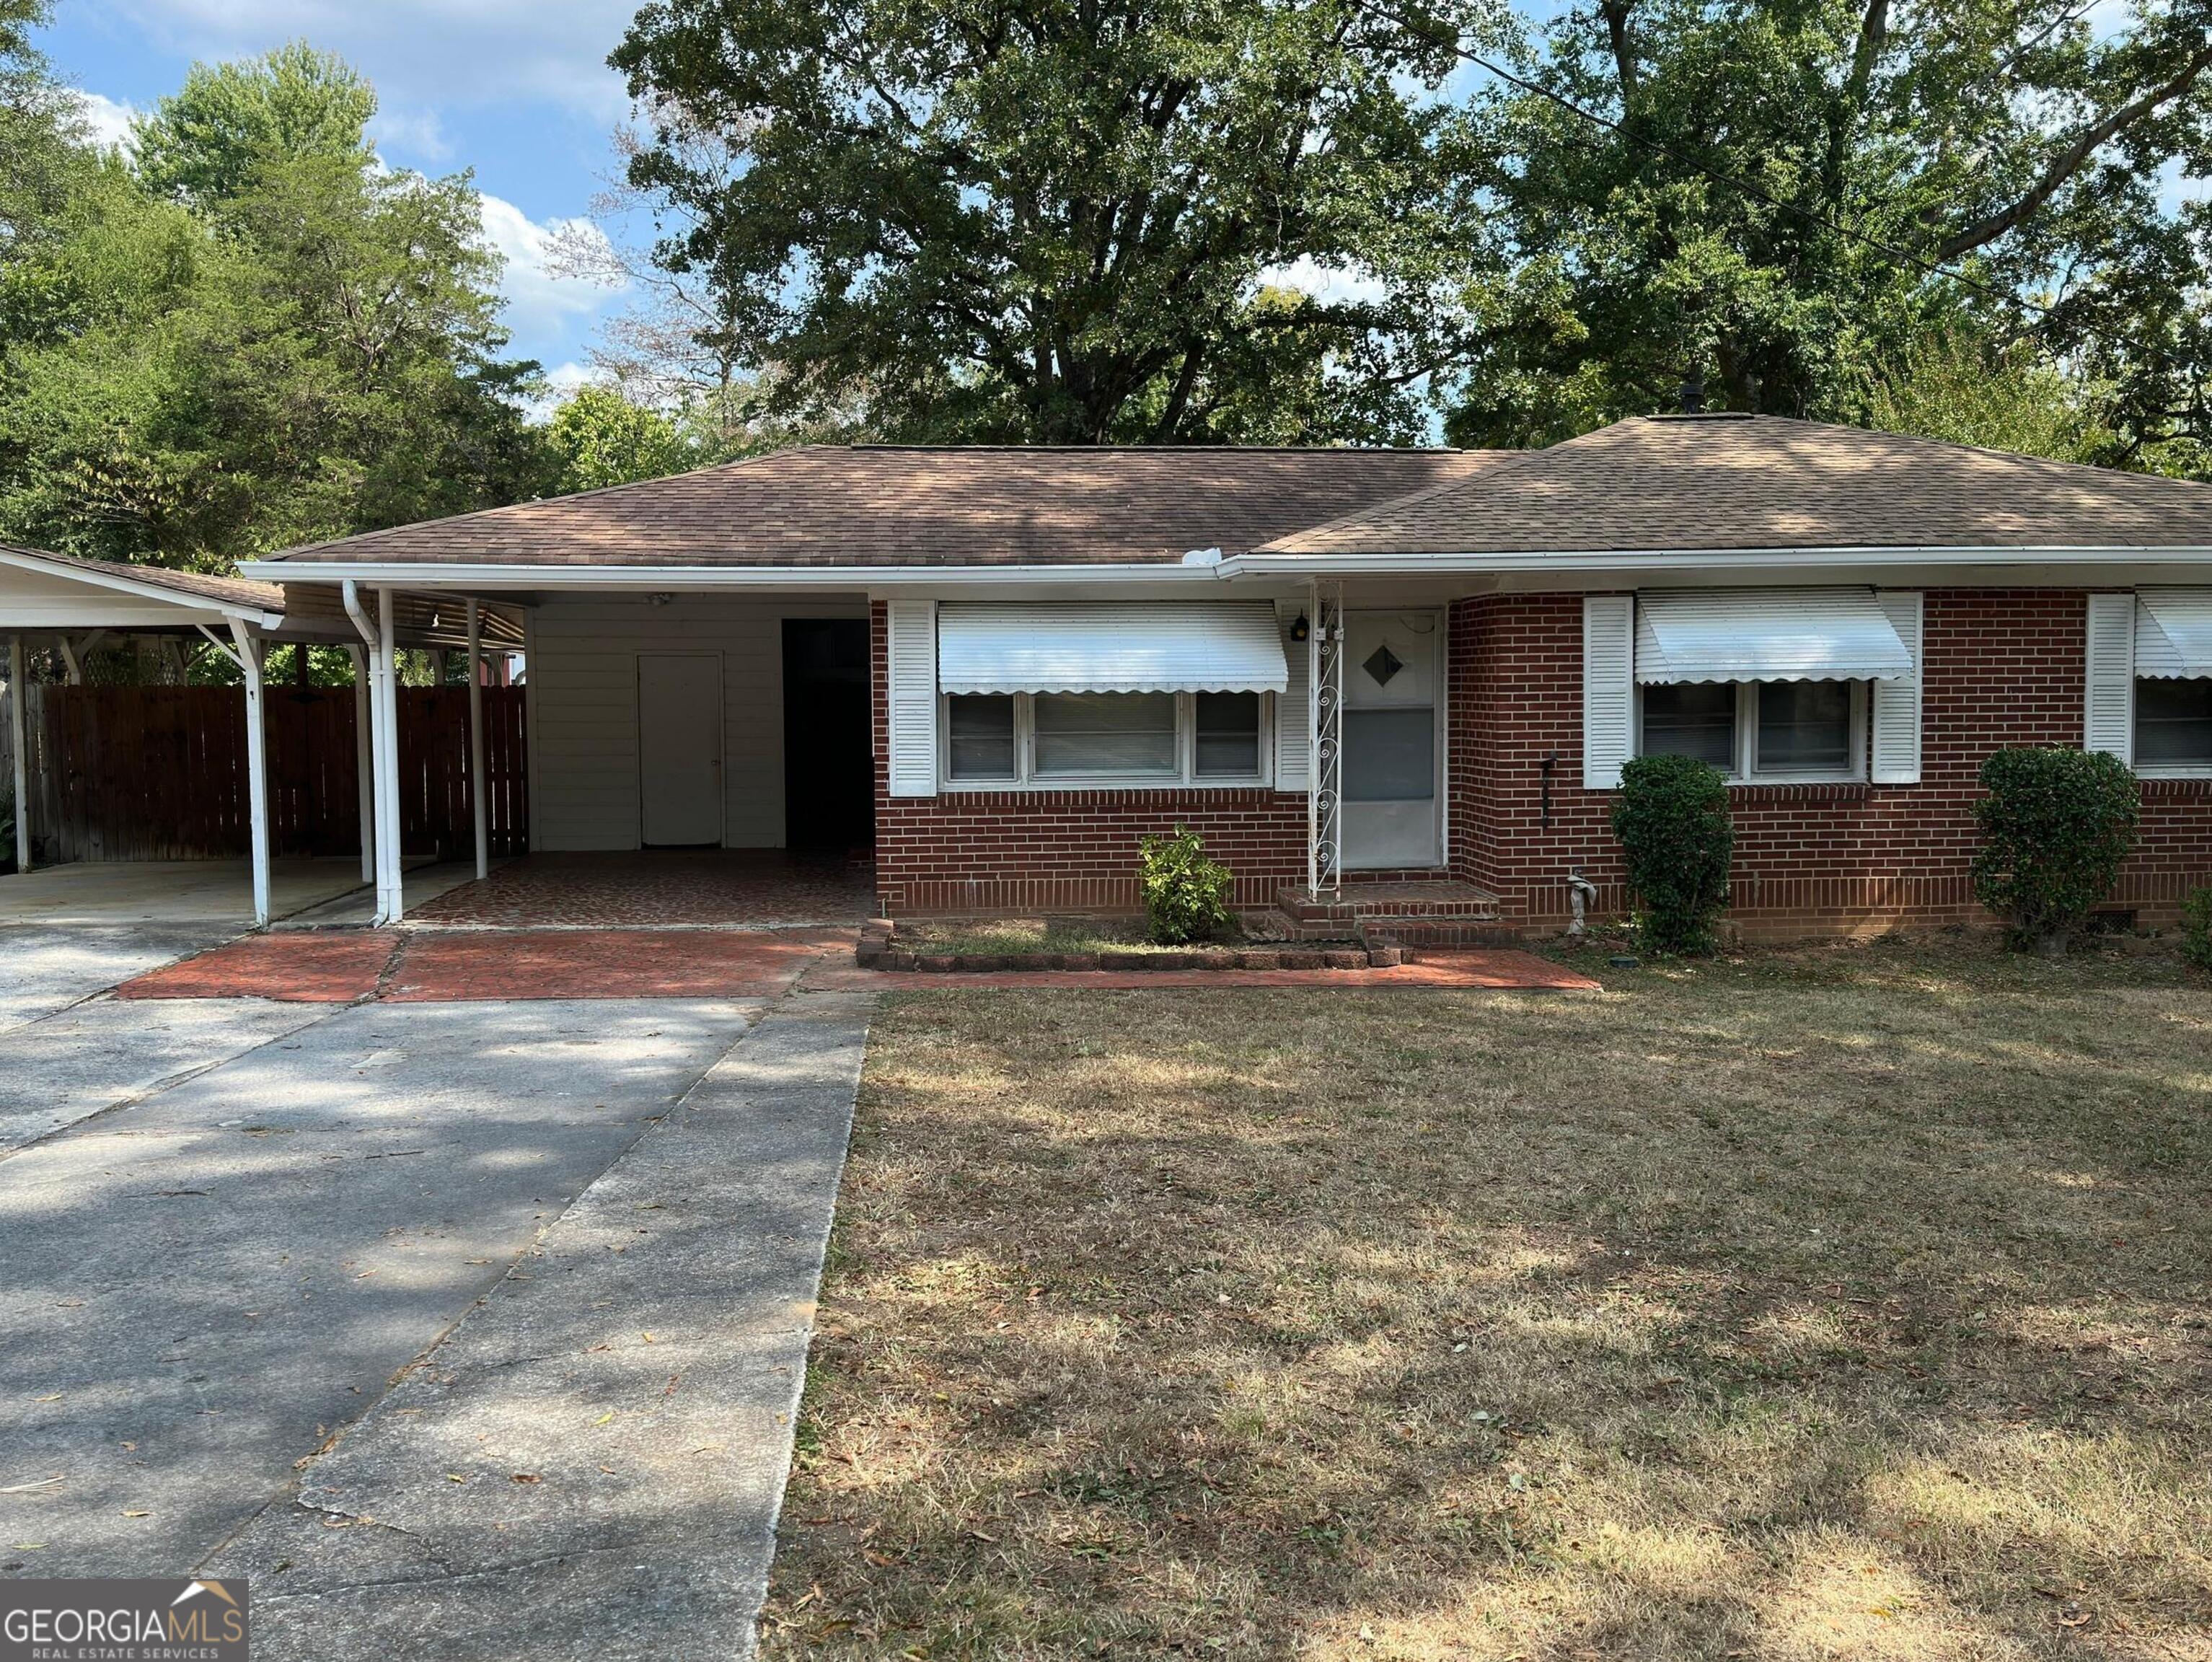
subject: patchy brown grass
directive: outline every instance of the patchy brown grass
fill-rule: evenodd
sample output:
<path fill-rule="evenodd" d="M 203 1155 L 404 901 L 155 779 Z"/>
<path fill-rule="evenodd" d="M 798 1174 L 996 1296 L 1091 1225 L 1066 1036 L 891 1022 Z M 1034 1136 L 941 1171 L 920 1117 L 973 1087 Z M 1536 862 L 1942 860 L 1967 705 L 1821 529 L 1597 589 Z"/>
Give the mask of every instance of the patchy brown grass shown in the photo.
<path fill-rule="evenodd" d="M 1977 947 L 1880 947 L 1612 976 L 1602 996 L 1400 992 L 924 993 L 890 1001 L 872 1042 L 763 1642 L 772 1657 L 1929 1658 L 2212 1657 L 2212 989 L 2168 962 L 2025 962 Z"/>

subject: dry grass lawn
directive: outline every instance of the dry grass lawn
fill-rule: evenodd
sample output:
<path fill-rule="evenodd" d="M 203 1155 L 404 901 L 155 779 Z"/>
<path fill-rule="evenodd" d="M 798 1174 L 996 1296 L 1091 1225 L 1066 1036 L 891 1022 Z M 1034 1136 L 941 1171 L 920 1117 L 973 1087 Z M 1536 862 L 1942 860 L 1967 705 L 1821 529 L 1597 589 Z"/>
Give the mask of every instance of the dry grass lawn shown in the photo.
<path fill-rule="evenodd" d="M 957 1658 L 2212 1658 L 2212 983 L 2166 961 L 2032 962 L 1966 945 L 1814 950 L 1714 966 L 1612 974 L 1601 996 L 1408 991 L 925 992 L 890 1000 L 872 1041 L 763 1641 L 769 1656 Z"/>

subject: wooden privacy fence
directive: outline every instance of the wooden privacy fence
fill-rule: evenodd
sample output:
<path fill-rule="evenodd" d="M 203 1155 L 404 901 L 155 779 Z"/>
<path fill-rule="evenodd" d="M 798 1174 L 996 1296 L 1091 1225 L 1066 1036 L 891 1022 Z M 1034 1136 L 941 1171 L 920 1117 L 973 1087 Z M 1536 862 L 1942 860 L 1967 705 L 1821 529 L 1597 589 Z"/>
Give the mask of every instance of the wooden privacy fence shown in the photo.
<path fill-rule="evenodd" d="M 244 856 L 250 843 L 244 691 L 236 687 L 33 686 L 26 711 L 33 756 L 33 827 L 45 860 L 116 861 Z M 272 849 L 280 856 L 359 854 L 358 768 L 353 689 L 269 687 L 265 697 Z M 402 851 L 410 855 L 460 856 L 474 848 L 468 779 L 467 688 L 399 689 Z M 494 855 L 521 854 L 528 844 L 527 770 L 523 689 L 483 690 L 489 842 Z"/>

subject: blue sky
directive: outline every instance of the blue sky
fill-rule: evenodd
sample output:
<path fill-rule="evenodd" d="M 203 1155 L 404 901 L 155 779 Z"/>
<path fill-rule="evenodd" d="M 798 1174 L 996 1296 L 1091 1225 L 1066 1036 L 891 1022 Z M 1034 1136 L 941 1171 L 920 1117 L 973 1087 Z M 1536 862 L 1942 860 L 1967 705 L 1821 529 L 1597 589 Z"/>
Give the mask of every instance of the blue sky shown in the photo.
<path fill-rule="evenodd" d="M 439 174 L 471 167 L 485 198 L 486 232 L 507 259 L 506 317 L 515 355 L 536 358 L 564 381 L 577 374 L 599 315 L 623 303 L 610 289 L 550 277 L 543 265 L 544 234 L 560 222 L 583 213 L 612 165 L 610 136 L 629 112 L 622 80 L 605 64 L 639 0 L 61 0 L 40 43 L 62 76 L 87 94 L 95 125 L 112 127 L 179 85 L 191 63 L 252 55 L 295 38 L 342 54 L 376 84 L 381 108 L 372 133 L 388 163 Z"/>

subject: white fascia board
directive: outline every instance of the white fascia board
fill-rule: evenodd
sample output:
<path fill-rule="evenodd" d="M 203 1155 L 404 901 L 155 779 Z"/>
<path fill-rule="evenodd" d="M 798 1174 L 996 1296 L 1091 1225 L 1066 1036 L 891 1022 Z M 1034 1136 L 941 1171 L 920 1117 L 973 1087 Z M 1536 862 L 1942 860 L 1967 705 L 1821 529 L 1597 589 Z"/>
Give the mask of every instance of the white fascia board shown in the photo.
<path fill-rule="evenodd" d="M 60 581 L 109 591 L 156 609 L 149 614 L 120 614 L 113 627 L 159 627 L 158 617 L 170 627 L 191 628 L 201 623 L 220 623 L 235 617 L 264 628 L 274 628 L 282 621 L 283 612 L 186 593 L 161 584 L 136 580 L 121 569 L 112 573 L 47 562 L 9 550 L 0 548 L 0 563 Z M 105 618 L 89 621 L 92 626 L 110 626 Z"/>
<path fill-rule="evenodd" d="M 1219 581 L 1220 566 L 1164 563 L 935 566 L 669 567 L 489 564 L 444 564 L 259 561 L 241 563 L 242 573 L 260 581 L 292 583 L 354 581 L 413 591 L 495 590 L 637 592 L 689 590 L 823 589 L 878 591 L 998 586 L 1153 585 L 1204 587 Z"/>
<path fill-rule="evenodd" d="M 1839 568 L 2059 566 L 2212 565 L 2212 545 L 1987 546 L 1930 545 L 1875 545 L 1794 548 L 1677 550 L 1611 550 L 1351 556 L 1250 553 L 1227 557 L 1215 569 L 1224 575 L 1311 576 L 1334 579 L 1368 575 L 1462 575 L 1498 576 L 1559 573 L 1784 573 Z"/>

